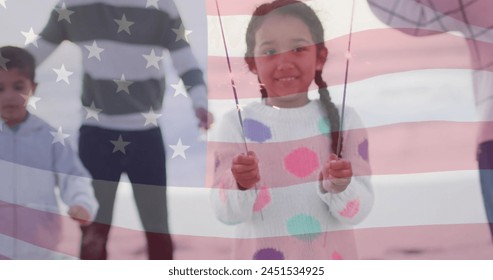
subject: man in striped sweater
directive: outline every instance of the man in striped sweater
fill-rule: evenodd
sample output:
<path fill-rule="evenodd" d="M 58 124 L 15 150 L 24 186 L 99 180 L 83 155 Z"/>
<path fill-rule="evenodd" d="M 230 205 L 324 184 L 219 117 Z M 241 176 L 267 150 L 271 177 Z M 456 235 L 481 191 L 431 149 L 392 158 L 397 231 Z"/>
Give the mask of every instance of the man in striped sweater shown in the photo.
<path fill-rule="evenodd" d="M 163 51 L 168 50 L 176 71 L 182 80 L 191 98 L 200 127 L 208 129 L 212 121 L 212 116 L 207 109 L 207 94 L 202 72 L 199 68 L 186 39 L 186 32 L 173 0 L 61 0 L 52 12 L 48 22 L 41 34 L 36 46 L 31 45 L 27 48 L 35 55 L 38 64 L 51 54 L 63 41 L 68 40 L 79 46 L 82 51 L 84 72 L 81 101 L 87 115 L 80 129 L 79 152 L 82 161 L 93 177 L 93 185 L 100 207 L 94 223 L 82 229 L 81 259 L 107 259 L 106 245 L 111 224 L 117 186 L 122 173 L 126 172 L 131 182 L 139 214 L 145 231 L 150 259 L 172 259 L 172 245 L 167 222 L 165 152 L 160 129 L 155 121 L 162 107 L 165 84 L 164 68 L 160 66 Z"/>

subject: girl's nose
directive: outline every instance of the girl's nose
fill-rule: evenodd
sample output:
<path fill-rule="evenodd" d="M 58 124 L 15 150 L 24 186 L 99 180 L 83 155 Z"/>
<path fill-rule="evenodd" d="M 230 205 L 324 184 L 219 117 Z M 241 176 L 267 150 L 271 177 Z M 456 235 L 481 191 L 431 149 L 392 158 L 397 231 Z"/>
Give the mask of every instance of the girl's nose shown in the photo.
<path fill-rule="evenodd" d="M 277 68 L 279 70 L 286 70 L 294 68 L 294 66 L 293 61 L 292 61 L 290 52 L 285 52 L 281 54 L 279 54 L 279 56 Z"/>

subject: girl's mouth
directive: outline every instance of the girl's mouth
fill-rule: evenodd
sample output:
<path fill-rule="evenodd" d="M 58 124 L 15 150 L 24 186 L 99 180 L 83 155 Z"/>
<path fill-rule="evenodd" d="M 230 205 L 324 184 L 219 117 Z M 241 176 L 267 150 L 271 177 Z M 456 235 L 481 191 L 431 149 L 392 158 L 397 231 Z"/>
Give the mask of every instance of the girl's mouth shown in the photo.
<path fill-rule="evenodd" d="M 292 81 L 298 78 L 294 77 L 283 77 L 281 78 L 277 78 L 276 80 L 281 82 L 285 82 Z"/>

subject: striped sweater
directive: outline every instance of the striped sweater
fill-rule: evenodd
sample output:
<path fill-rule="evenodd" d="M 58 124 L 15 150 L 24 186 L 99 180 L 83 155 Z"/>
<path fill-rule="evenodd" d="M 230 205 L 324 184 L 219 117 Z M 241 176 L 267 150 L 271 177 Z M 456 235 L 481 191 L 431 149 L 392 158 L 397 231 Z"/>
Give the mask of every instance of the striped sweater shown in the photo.
<path fill-rule="evenodd" d="M 100 110 L 99 120 L 88 118 L 85 123 L 112 129 L 145 130 L 145 119 L 142 113 L 157 112 L 162 108 L 165 86 L 165 74 L 162 66 L 163 52 L 168 50 L 174 66 L 192 99 L 194 108 L 207 108 L 207 97 L 204 79 L 187 41 L 185 29 L 173 0 L 148 1 L 144 0 L 61 0 L 52 12 L 48 22 L 41 34 L 36 46 L 30 44 L 28 48 L 35 57 L 38 64 L 51 54 L 63 41 L 68 40 L 79 46 L 82 51 L 84 72 L 81 101 L 84 107 Z"/>

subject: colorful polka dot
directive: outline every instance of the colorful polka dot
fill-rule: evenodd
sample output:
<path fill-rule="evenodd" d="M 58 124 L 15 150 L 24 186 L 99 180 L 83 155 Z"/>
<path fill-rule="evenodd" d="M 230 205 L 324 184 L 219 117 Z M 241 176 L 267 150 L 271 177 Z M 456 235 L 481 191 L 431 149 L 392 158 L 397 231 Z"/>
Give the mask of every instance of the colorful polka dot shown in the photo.
<path fill-rule="evenodd" d="M 262 143 L 272 138 L 272 136 L 270 128 L 262 123 L 258 121 L 251 119 L 245 119 L 243 122 L 245 133 L 245 137 L 250 140 L 253 141 Z"/>
<path fill-rule="evenodd" d="M 339 214 L 344 217 L 348 218 L 352 218 L 359 212 L 360 208 L 360 203 L 359 199 L 355 199 L 350 201 L 346 204 L 346 206 L 343 210 L 339 211 Z"/>
<path fill-rule="evenodd" d="M 256 252 L 253 257 L 254 260 L 283 260 L 285 259 L 283 253 L 275 249 L 271 248 L 263 248 L 265 249 L 261 249 Z"/>
<path fill-rule="evenodd" d="M 361 157 L 366 161 L 370 160 L 369 159 L 368 145 L 368 141 L 366 138 L 363 142 L 358 145 L 358 152 Z"/>
<path fill-rule="evenodd" d="M 343 260 L 342 256 L 339 252 L 335 251 L 334 251 L 331 256 L 331 259 L 334 260 Z"/>
<path fill-rule="evenodd" d="M 215 171 L 217 171 L 219 167 L 220 163 L 221 163 L 218 155 L 216 155 L 215 158 L 214 165 Z"/>
<path fill-rule="evenodd" d="M 303 147 L 295 150 L 285 157 L 284 161 L 285 169 L 294 175 L 300 178 L 303 178 L 308 176 L 318 169 L 319 165 L 319 160 L 317 154 L 311 150 L 305 147 Z"/>
<path fill-rule="evenodd" d="M 316 237 L 321 234 L 321 229 L 320 222 L 315 218 L 309 215 L 301 214 L 292 217 L 288 220 L 286 224 L 288 233 L 293 236 L 304 241 L 308 241 L 312 240 Z"/>
<path fill-rule="evenodd" d="M 318 123 L 318 126 L 319 130 L 322 134 L 326 134 L 330 133 L 331 129 L 330 127 L 330 123 L 327 118 L 321 118 Z"/>
<path fill-rule="evenodd" d="M 254 204 L 253 209 L 254 212 L 258 212 L 265 208 L 271 201 L 271 198 L 270 193 L 268 187 L 264 186 L 259 189 L 256 200 Z"/>

